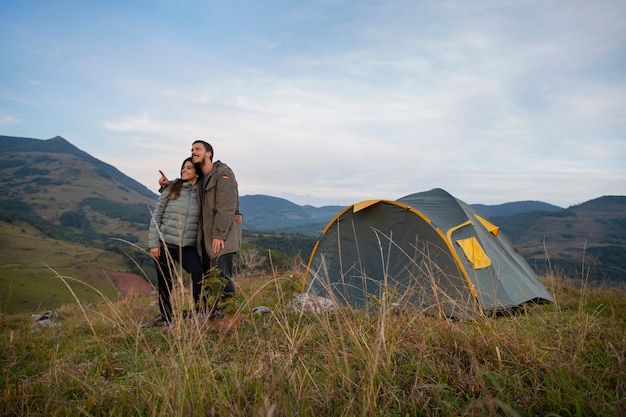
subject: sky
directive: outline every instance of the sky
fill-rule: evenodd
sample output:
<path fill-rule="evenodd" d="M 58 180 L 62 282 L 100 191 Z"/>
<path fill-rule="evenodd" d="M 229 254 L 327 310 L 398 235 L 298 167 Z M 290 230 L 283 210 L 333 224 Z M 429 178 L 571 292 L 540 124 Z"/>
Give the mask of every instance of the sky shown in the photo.
<path fill-rule="evenodd" d="M 47 139 L 60 135 L 85 152 L 109 164 L 156 192 L 160 168 L 171 178 L 177 178 L 182 160 L 189 156 L 192 140 L 203 139 L 214 145 L 215 157 L 233 168 L 241 195 L 263 194 L 286 199 L 302 206 L 348 205 L 367 199 L 394 199 L 439 187 L 467 203 L 497 204 L 535 199 L 566 208 L 604 195 L 626 195 L 626 0 L 352 0 L 226 0 L 107 0 L 1 0 L 0 9 L 0 135 Z"/>

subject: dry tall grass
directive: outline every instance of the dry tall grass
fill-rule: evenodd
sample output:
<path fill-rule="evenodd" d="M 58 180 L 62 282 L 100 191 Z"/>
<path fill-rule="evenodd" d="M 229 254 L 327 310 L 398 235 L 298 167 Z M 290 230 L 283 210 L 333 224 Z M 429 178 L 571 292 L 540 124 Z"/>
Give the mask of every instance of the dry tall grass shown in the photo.
<path fill-rule="evenodd" d="M 302 283 L 300 273 L 236 280 L 238 295 L 223 321 L 186 321 L 179 315 L 176 325 L 169 328 L 147 328 L 142 326 L 158 313 L 150 298 L 133 298 L 115 302 L 104 299 L 92 309 L 82 308 L 80 300 L 59 310 L 64 318 L 59 327 L 35 329 L 25 315 L 1 316 L 0 359 L 2 366 L 0 412 L 4 415 L 264 416 L 379 416 L 485 416 L 561 416 L 626 415 L 626 299 L 624 291 L 604 288 L 592 289 L 563 277 L 549 276 L 542 279 L 556 299 L 554 304 L 528 306 L 513 316 L 464 321 L 395 312 L 390 305 L 368 314 L 348 308 L 315 315 L 290 312 L 286 306 Z M 181 284 L 175 294 L 175 311 L 189 308 L 190 297 Z M 251 310 L 257 305 L 269 306 L 272 313 L 256 316 Z"/>

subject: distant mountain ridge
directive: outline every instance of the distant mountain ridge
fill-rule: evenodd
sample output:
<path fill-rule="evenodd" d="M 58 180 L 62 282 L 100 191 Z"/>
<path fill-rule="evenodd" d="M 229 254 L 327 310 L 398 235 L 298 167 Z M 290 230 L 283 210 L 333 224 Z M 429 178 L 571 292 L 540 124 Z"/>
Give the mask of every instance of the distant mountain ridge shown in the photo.
<path fill-rule="evenodd" d="M 542 273 L 549 271 L 566 274 L 567 276 L 585 279 L 620 282 L 626 285 L 626 196 L 604 196 L 558 211 L 547 212 L 543 211 L 524 212 L 509 216 L 499 216 L 489 219 L 501 227 L 537 272 Z"/>
<path fill-rule="evenodd" d="M 552 212 L 562 210 L 564 209 L 558 206 L 539 201 L 519 201 L 515 202 L 509 202 L 502 204 L 495 205 L 475 204 L 470 205 L 482 214 L 488 217 L 501 216 L 509 216 L 521 213 L 537 211 Z"/>
<path fill-rule="evenodd" d="M 344 206 L 326 206 L 317 208 L 309 205 L 301 206 L 282 198 L 263 195 L 245 195 L 240 197 L 240 209 L 245 217 L 245 228 L 254 231 L 266 231 L 299 233 L 316 235 L 320 233 L 325 226 Z"/>

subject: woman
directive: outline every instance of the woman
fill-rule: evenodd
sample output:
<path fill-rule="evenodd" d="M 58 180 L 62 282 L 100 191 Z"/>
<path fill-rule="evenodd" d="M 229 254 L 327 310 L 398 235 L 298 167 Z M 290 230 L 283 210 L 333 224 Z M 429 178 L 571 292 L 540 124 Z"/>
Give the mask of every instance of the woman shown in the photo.
<path fill-rule="evenodd" d="M 171 300 L 173 262 L 177 260 L 191 276 L 193 297 L 196 304 L 199 300 L 202 283 L 203 267 L 196 245 L 200 212 L 200 207 L 197 196 L 197 184 L 199 176 L 190 157 L 183 161 L 180 178 L 171 183 L 162 191 L 155 208 L 149 230 L 149 240 L 150 254 L 154 259 L 157 272 L 159 295 L 159 307 L 162 321 L 159 325 L 170 326 L 173 318 Z"/>

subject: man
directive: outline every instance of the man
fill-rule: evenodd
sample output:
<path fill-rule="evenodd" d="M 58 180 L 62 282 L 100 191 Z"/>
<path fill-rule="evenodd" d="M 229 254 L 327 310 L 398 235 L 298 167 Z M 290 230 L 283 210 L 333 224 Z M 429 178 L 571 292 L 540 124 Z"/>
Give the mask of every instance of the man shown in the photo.
<path fill-rule="evenodd" d="M 236 290 L 232 281 L 233 271 L 233 256 L 241 249 L 241 217 L 239 211 L 239 203 L 238 186 L 233 171 L 224 163 L 218 160 L 213 163 L 213 148 L 208 142 L 197 140 L 192 143 L 191 157 L 197 171 L 202 173 L 202 180 L 198 188 L 198 197 L 201 208 L 197 246 L 201 254 L 205 272 L 216 266 L 221 275 L 226 281 L 223 289 L 222 300 L 232 296 Z M 222 313 L 216 310 L 218 298 L 208 313 L 213 315 Z M 163 174 L 159 182 L 162 187 L 169 182 Z"/>

